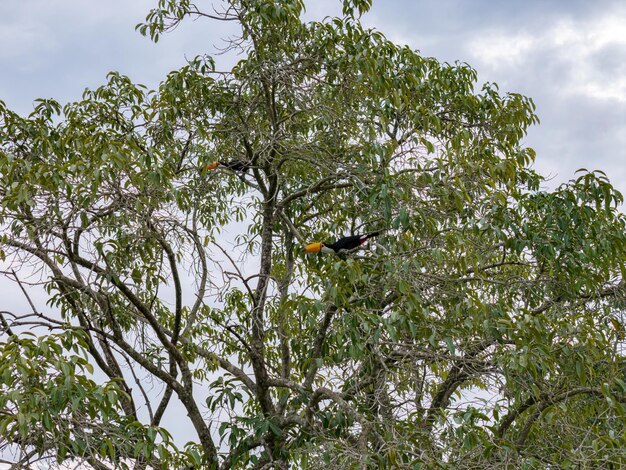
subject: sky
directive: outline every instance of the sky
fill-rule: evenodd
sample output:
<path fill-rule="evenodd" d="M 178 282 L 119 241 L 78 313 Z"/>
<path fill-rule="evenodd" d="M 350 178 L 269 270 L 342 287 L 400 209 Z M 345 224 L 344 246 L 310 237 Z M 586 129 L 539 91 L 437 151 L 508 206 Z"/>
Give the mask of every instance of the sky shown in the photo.
<path fill-rule="evenodd" d="M 381 31 L 397 43 L 407 44 L 427 55 L 452 63 L 456 61 L 466 62 L 477 70 L 480 82 L 497 82 L 501 91 L 519 92 L 533 98 L 542 124 L 532 128 L 523 143 L 537 150 L 536 170 L 551 178 L 552 187 L 573 177 L 578 168 L 605 170 L 617 188 L 626 194 L 626 6 L 626 2 L 614 0 L 505 0 L 496 2 L 489 0 L 374 0 L 373 9 L 363 17 L 364 23 Z M 105 82 L 107 72 L 117 70 L 136 81 L 155 88 L 168 72 L 182 66 L 187 58 L 213 50 L 228 34 L 227 25 L 189 20 L 155 44 L 135 31 L 135 27 L 157 0 L 0 0 L 0 98 L 16 111 L 27 114 L 36 98 L 51 97 L 63 102 L 79 99 L 85 87 L 93 88 Z M 307 17 L 319 18 L 340 13 L 340 0 L 307 0 Z"/>
<path fill-rule="evenodd" d="M 518 92 L 534 98 L 541 124 L 531 128 L 523 143 L 537 150 L 536 170 L 550 177 L 552 187 L 573 177 L 579 168 L 604 170 L 620 191 L 626 192 L 626 2 L 605 0 L 373 0 L 373 9 L 362 18 L 364 23 L 381 31 L 390 39 L 447 62 L 464 61 L 477 70 L 480 82 L 497 82 L 502 92 Z M 27 115 L 38 97 L 54 98 L 62 102 L 79 99 L 85 87 L 93 88 L 103 84 L 109 71 L 117 71 L 153 89 L 171 71 L 185 64 L 186 58 L 214 50 L 229 33 L 228 25 L 190 20 L 155 44 L 135 31 L 133 27 L 143 19 L 156 0 L 0 0 L 0 98 L 13 110 Z M 340 13 L 340 0 L 307 0 L 308 18 L 319 18 Z M 15 287 L 0 283 L 1 309 L 11 309 Z"/>
<path fill-rule="evenodd" d="M 506 0 L 496 2 L 489 0 L 376 1 L 368 22 L 384 32 L 392 40 L 410 45 L 426 55 L 450 62 L 459 61 L 468 63 L 477 70 L 480 82 L 497 82 L 501 91 L 519 92 L 534 99 L 541 123 L 531 129 L 524 143 L 537 151 L 536 168 L 544 175 L 553 177 L 552 186 L 569 180 L 579 168 L 604 170 L 622 194 L 626 190 L 626 2 L 605 0 Z"/>

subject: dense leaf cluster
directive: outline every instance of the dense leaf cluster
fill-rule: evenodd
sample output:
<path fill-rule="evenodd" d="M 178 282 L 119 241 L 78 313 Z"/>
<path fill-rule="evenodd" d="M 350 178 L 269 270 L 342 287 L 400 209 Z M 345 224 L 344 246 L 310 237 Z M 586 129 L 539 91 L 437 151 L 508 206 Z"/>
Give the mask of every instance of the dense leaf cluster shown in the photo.
<path fill-rule="evenodd" d="M 82 101 L 62 106 L 52 100 L 39 100 L 30 116 L 22 117 L 0 105 L 0 213 L 2 257 L 23 275 L 38 275 L 48 292 L 51 313 L 3 314 L 2 369 L 0 375 L 0 434 L 25 463 L 52 456 L 59 462 L 81 459 L 96 469 L 105 465 L 165 468 L 465 468 L 624 465 L 625 456 L 623 326 L 626 220 L 617 208 L 624 201 L 602 173 L 584 171 L 552 192 L 532 169 L 535 151 L 520 144 L 529 126 L 538 122 L 531 99 L 514 93 L 501 93 L 495 84 L 476 85 L 476 72 L 466 64 L 446 64 L 394 43 L 358 22 L 372 2 L 344 0 L 343 17 L 303 24 L 301 0 L 228 0 L 215 10 L 203 11 L 187 0 L 162 0 L 137 30 L 155 40 L 189 17 L 237 23 L 241 32 L 227 46 L 243 57 L 229 72 L 218 71 L 212 56 L 198 57 L 150 91 L 113 72 L 104 87 L 86 91 Z M 303 256 L 302 244 L 381 229 L 382 233 L 364 249 L 335 255 Z M 175 446 L 162 416 L 178 402 L 199 438 L 183 446 Z M 153 381 L 164 387 L 158 393 L 145 385 Z"/>

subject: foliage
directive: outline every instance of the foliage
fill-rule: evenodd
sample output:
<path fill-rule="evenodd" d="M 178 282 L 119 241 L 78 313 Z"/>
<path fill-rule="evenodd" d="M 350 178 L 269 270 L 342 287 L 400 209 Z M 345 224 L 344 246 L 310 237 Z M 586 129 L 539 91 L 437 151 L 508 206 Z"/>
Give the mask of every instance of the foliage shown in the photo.
<path fill-rule="evenodd" d="M 212 56 L 198 57 L 150 91 L 113 72 L 107 84 L 66 105 L 41 99 L 27 118 L 0 106 L 0 210 L 2 256 L 15 268 L 38 271 L 49 295 L 49 314 L 3 315 L 0 433 L 9 445 L 20 449 L 23 463 L 52 456 L 58 461 L 81 460 L 92 466 L 244 468 L 387 468 L 592 467 L 610 462 L 617 468 L 625 463 L 623 321 L 626 238 L 621 196 L 602 173 L 584 171 L 552 192 L 544 189 L 544 179 L 533 171 L 534 151 L 520 145 L 528 127 L 538 122 L 531 99 L 514 93 L 501 94 L 495 84 L 476 85 L 476 72 L 466 64 L 444 64 L 388 41 L 380 32 L 364 29 L 358 19 L 372 6 L 369 0 L 344 0 L 343 17 L 303 24 L 301 0 L 228 0 L 220 11 L 203 12 L 187 0 L 161 0 L 138 30 L 156 40 L 188 17 L 237 22 L 242 32 L 228 46 L 244 56 L 228 73 L 216 71 Z M 306 242 L 383 229 L 367 250 L 304 256 L 299 250 Z M 163 413 L 178 401 L 199 438 L 180 450 L 164 427 Z M 148 379 L 164 384 L 164 392 L 152 397 L 141 384 Z"/>

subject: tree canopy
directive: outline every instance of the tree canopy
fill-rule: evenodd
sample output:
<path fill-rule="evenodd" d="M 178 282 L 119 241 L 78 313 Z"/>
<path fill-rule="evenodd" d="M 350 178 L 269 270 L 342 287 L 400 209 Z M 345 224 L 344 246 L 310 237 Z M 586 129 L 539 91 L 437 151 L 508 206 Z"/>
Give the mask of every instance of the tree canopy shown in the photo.
<path fill-rule="evenodd" d="M 0 102 L 0 247 L 8 277 L 30 297 L 24 279 L 41 282 L 49 297 L 45 308 L 33 305 L 32 312 L 2 312 L 0 332 L 0 432 L 3 458 L 25 468 L 42 459 L 58 463 L 79 462 L 90 468 L 520 468 L 626 466 L 624 327 L 626 248 L 625 219 L 619 208 L 622 198 L 603 173 L 584 170 L 553 191 L 532 168 L 535 152 L 521 143 L 529 126 L 538 123 L 532 99 L 477 82 L 476 71 L 466 64 L 440 63 L 361 25 L 360 18 L 371 7 L 371 0 L 343 0 L 343 17 L 303 22 L 303 0 L 228 0 L 205 12 L 188 0 L 160 0 L 137 30 L 155 41 L 188 18 L 237 23 L 241 33 L 227 44 L 241 59 L 230 71 L 218 70 L 211 55 L 196 57 L 152 90 L 111 72 L 105 85 L 64 106 L 51 99 L 38 100 L 30 116 L 20 116 Z M 303 245 L 381 230 L 363 247 L 338 253 L 303 254 Z M 178 403 L 197 440 L 179 443 L 163 414 Z"/>

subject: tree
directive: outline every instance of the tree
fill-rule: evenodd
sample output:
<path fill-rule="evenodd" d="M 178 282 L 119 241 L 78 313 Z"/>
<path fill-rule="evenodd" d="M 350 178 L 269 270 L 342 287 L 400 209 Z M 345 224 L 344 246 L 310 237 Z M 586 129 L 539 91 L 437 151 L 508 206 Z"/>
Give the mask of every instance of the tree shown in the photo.
<path fill-rule="evenodd" d="M 625 219 L 617 208 L 623 199 L 601 172 L 585 172 L 553 191 L 543 189 L 544 179 L 530 168 L 535 152 L 519 144 L 529 125 L 537 123 L 532 100 L 515 93 L 501 94 L 495 84 L 476 85 L 476 72 L 466 64 L 443 64 L 362 27 L 358 18 L 370 8 L 369 0 L 344 0 L 343 17 L 302 23 L 303 0 L 227 0 L 218 11 L 202 11 L 187 0 L 161 0 L 138 30 L 155 41 L 188 17 L 237 22 L 242 34 L 229 42 L 244 58 L 228 72 L 217 71 L 210 56 L 198 57 L 150 91 L 113 72 L 103 87 L 86 92 L 82 101 L 65 105 L 41 99 L 27 118 L 0 106 L 0 193 L 3 257 L 13 270 L 9 276 L 28 292 L 19 277 L 36 272 L 50 297 L 46 311 L 19 316 L 3 311 L 0 374 L 0 430 L 5 450 L 18 451 L 16 469 L 37 460 L 80 461 L 93 468 L 466 468 L 624 465 L 626 457 L 623 303 L 626 250 Z M 338 254 L 303 255 L 304 243 L 378 230 L 383 232 L 365 248 Z M 162 419 L 167 408 L 180 401 L 198 441 L 176 446 Z M 147 379 L 163 385 L 163 393 L 146 391 Z"/>

